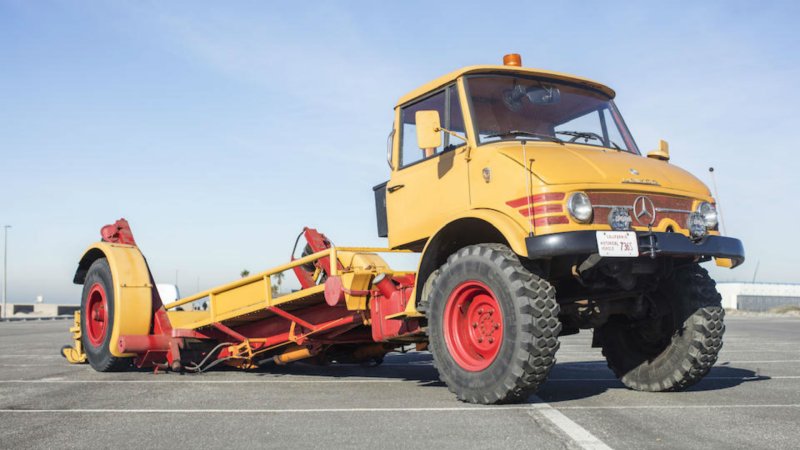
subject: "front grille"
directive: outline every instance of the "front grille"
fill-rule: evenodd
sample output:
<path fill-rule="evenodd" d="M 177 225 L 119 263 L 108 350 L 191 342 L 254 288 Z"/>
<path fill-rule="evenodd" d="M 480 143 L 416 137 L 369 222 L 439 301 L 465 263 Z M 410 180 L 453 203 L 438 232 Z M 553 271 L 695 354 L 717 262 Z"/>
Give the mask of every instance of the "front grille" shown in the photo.
<path fill-rule="evenodd" d="M 677 223 L 681 228 L 685 228 L 693 203 L 692 199 L 688 198 L 657 194 L 650 194 L 619 192 L 587 192 L 593 207 L 593 224 L 608 224 L 608 216 L 612 207 L 624 208 L 632 210 L 635 199 L 643 195 L 649 198 L 653 203 L 656 209 L 656 216 L 653 227 L 657 229 L 664 219 L 670 219 Z M 641 226 L 634 218 L 632 226 Z"/>

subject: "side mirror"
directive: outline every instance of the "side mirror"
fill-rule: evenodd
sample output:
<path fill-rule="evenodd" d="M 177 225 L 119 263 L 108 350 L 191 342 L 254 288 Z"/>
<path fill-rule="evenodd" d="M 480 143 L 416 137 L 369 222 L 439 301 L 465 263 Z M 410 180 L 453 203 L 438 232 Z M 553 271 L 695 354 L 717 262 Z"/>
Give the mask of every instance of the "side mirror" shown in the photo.
<path fill-rule="evenodd" d="M 669 144 L 663 140 L 659 140 L 659 148 L 648 153 L 646 157 L 665 161 L 669 161 L 670 157 L 669 150 Z"/>
<path fill-rule="evenodd" d="M 415 117 L 417 137 L 418 147 L 422 149 L 437 148 L 441 146 L 442 142 L 441 130 L 439 112 L 434 110 L 416 111 Z"/>

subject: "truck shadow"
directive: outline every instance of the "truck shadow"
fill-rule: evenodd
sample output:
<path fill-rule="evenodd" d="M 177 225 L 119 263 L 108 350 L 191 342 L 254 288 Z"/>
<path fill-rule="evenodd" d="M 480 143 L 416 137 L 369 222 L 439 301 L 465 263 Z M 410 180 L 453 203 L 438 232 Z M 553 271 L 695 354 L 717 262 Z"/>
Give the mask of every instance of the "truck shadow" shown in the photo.
<path fill-rule="evenodd" d="M 636 395 L 648 396 L 653 395 L 677 395 L 673 393 L 660 393 L 638 392 L 630 390 L 623 385 L 606 365 L 604 360 L 586 361 L 557 363 L 551 372 L 547 382 L 537 391 L 537 396 L 548 403 L 555 403 L 582 399 L 597 396 L 611 390 L 626 391 Z M 682 393 L 715 391 L 733 388 L 744 383 L 762 381 L 770 378 L 759 374 L 751 370 L 733 367 L 725 365 L 720 365 L 712 368 L 710 372 L 699 382 Z"/>
<path fill-rule="evenodd" d="M 283 366 L 268 364 L 255 371 L 258 376 L 281 378 L 282 377 L 317 377 L 321 380 L 327 379 L 346 378 L 380 379 L 418 382 L 419 386 L 444 387 L 433 364 L 432 357 L 429 352 L 410 352 L 405 354 L 393 353 L 386 356 L 383 364 L 373 367 L 367 367 L 357 364 L 332 364 L 324 366 L 308 364 L 300 362 Z M 603 360 L 581 361 L 557 363 L 551 372 L 547 382 L 537 391 L 537 396 L 548 403 L 555 403 L 597 396 L 611 390 L 634 392 L 629 390 L 616 378 Z M 766 380 L 770 377 L 757 374 L 752 370 L 733 367 L 723 364 L 714 367 L 705 378 L 684 392 L 692 392 L 715 391 L 733 388 L 744 383 Z M 639 393 L 643 395 L 660 395 L 649 393 Z"/>

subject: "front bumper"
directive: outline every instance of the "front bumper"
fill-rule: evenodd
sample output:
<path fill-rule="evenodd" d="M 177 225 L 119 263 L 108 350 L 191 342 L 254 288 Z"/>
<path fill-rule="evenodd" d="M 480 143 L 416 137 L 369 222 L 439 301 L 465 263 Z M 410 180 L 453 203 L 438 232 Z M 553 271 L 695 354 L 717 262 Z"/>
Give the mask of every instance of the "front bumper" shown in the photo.
<path fill-rule="evenodd" d="M 735 238 L 719 236 L 708 236 L 696 242 L 679 233 L 657 232 L 636 232 L 639 246 L 639 256 L 709 257 L 726 258 L 731 259 L 733 268 L 739 265 L 745 261 L 744 249 L 741 241 Z M 526 242 L 529 258 L 534 259 L 576 255 L 588 255 L 598 253 L 596 232 L 587 230 L 552 234 L 548 235 L 527 237 Z"/>

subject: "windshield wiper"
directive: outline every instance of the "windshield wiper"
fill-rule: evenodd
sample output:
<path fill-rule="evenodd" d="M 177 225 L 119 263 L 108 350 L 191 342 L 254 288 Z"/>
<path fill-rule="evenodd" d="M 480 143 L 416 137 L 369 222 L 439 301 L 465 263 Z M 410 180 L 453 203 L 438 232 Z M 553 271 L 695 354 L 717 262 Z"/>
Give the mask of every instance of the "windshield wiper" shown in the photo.
<path fill-rule="evenodd" d="M 599 135 L 595 133 L 591 132 L 569 131 L 556 131 L 556 134 L 561 134 L 571 136 L 574 138 L 569 141 L 574 143 L 576 140 L 581 138 L 586 140 L 593 139 L 597 140 L 604 144 L 605 144 L 604 139 Z M 621 147 L 614 142 L 609 140 L 610 145 L 612 145 L 616 150 L 624 151 Z"/>
<path fill-rule="evenodd" d="M 496 138 L 498 137 L 502 138 L 508 136 L 514 137 L 521 136 L 527 136 L 534 137 L 558 143 L 564 145 L 564 141 L 556 137 L 548 135 L 518 130 L 511 130 L 508 131 L 487 135 L 486 138 Z"/>

